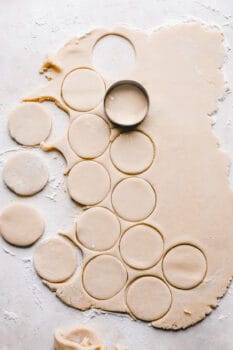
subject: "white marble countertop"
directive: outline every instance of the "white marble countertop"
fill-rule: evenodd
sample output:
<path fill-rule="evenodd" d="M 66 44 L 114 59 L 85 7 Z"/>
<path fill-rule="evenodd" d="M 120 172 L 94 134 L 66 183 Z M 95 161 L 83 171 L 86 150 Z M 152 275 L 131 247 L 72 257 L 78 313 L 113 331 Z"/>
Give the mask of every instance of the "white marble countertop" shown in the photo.
<path fill-rule="evenodd" d="M 54 52 L 72 37 L 83 34 L 96 27 L 104 26 L 109 28 L 119 25 L 150 31 L 159 26 L 195 19 L 220 26 L 225 34 L 227 55 L 224 71 L 231 90 L 233 89 L 233 54 L 231 50 L 233 46 L 233 4 L 232 0 L 89 0 L 0 0 L 0 41 L 1 45 L 0 60 L 0 173 L 9 152 L 20 148 L 10 138 L 6 130 L 7 114 L 19 101 L 21 97 L 37 88 L 43 81 L 43 77 L 39 76 L 38 70 L 47 52 Z M 9 245 L 0 238 L 0 350 L 53 350 L 53 332 L 58 327 L 78 325 L 92 326 L 106 342 L 109 350 L 113 349 L 112 344 L 118 343 L 129 346 L 129 350 L 206 350 L 233 349 L 232 331 L 233 327 L 233 285 L 229 290 L 217 309 L 201 323 L 184 331 L 164 331 L 155 329 L 142 322 L 131 320 L 128 316 L 124 316 L 92 311 L 83 313 L 65 306 L 41 283 L 32 266 L 32 257 L 33 247 L 28 249 L 20 249 Z M 50 183 L 42 193 L 22 201 L 34 203 L 42 212 L 47 222 L 44 238 L 55 235 L 59 230 L 65 228 L 71 224 L 75 215 L 80 209 L 68 198 L 63 176 L 64 164 L 62 157 L 55 153 L 45 154 L 50 172 Z M 229 92 L 223 102 L 219 102 L 219 112 L 213 116 L 213 127 L 219 139 L 220 145 L 228 154 L 232 162 L 233 156 L 233 94 Z M 55 116 L 53 135 L 60 134 L 68 124 L 67 116 L 59 110 L 53 109 Z M 7 190 L 0 179 L 0 210 L 18 197 Z M 233 187 L 233 170 L 230 168 L 230 179 Z M 38 148 L 37 152 L 43 153 Z"/>

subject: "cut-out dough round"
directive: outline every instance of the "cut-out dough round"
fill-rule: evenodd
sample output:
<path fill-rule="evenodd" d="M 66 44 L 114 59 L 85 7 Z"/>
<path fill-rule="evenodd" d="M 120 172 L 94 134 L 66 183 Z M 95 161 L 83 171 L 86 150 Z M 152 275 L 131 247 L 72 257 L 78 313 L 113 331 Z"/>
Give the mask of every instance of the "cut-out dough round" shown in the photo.
<path fill-rule="evenodd" d="M 83 283 L 85 288 L 89 295 L 94 298 L 103 300 L 108 299 L 112 297 L 118 293 L 125 285 L 127 280 L 127 273 L 125 268 L 121 261 L 115 257 L 110 255 L 101 255 L 92 259 L 87 265 L 84 270 L 83 275 Z"/>
<path fill-rule="evenodd" d="M 110 187 L 110 179 L 108 173 L 104 167 L 100 164 L 96 162 L 92 161 L 82 161 L 73 167 L 70 172 L 68 178 L 68 188 L 70 195 L 72 199 L 81 204 L 86 205 L 92 205 L 96 204 L 100 202 L 104 199 L 108 192 Z"/>
<path fill-rule="evenodd" d="M 120 244 L 120 249 L 122 257 L 127 264 L 134 268 L 139 269 L 145 269 L 149 268 L 153 266 L 158 262 L 162 255 L 163 249 L 163 240 L 161 235 L 156 229 L 151 226 L 144 224 L 140 224 L 129 228 L 122 237 Z"/>
<path fill-rule="evenodd" d="M 148 101 L 147 97 L 141 89 L 135 85 L 131 84 L 122 84 L 112 88 L 107 94 L 104 102 L 105 106 L 106 113 L 111 121 L 117 125 L 130 126 L 139 124 L 144 119 L 147 114 L 148 110 Z"/>
<path fill-rule="evenodd" d="M 122 133 L 113 141 L 110 152 L 112 161 L 115 166 L 121 171 L 130 174 L 135 174 L 140 173 L 146 170 L 151 164 L 153 160 L 154 156 L 154 148 L 153 144 L 148 136 L 141 132 L 137 131 L 131 131 Z"/>
<path fill-rule="evenodd" d="M 52 120 L 50 113 L 39 103 L 28 102 L 20 105 L 13 111 L 10 113 L 8 121 L 8 127 L 11 137 L 17 141 L 20 144 L 27 146 L 33 146 L 38 145 L 48 137 L 50 133 Z"/>
<path fill-rule="evenodd" d="M 166 314 L 169 309 L 171 305 L 172 300 L 171 293 L 168 287 L 161 279 L 151 276 L 145 276 L 137 279 L 130 285 L 128 289 L 126 298 L 127 304 L 132 314 L 137 318 L 146 321 L 153 321 L 162 318 Z"/>
<path fill-rule="evenodd" d="M 107 147 L 109 143 L 110 134 L 110 130 L 108 125 L 101 117 L 91 114 L 86 114 L 78 117 L 72 122 L 69 128 L 69 141 L 72 148 L 78 156 L 89 159 L 97 157 L 103 153 Z"/>
<path fill-rule="evenodd" d="M 66 280 L 73 275 L 76 269 L 77 263 L 76 250 L 74 246 L 69 242 L 65 239 L 60 237 L 54 237 L 56 238 L 51 238 L 43 242 L 36 247 L 34 253 L 34 265 L 37 272 L 42 278 L 48 281 L 53 282 L 61 282 Z"/>
<path fill-rule="evenodd" d="M 78 219 L 77 224 L 77 238 L 85 247 L 89 249 L 98 251 L 110 249 L 116 242 L 120 235 L 120 224 L 115 214 L 114 214 L 109 210 L 105 208 L 100 207 L 96 207 L 85 211 Z"/>
<path fill-rule="evenodd" d="M 3 177 L 4 181 L 8 187 L 10 189 L 14 192 L 19 195 L 26 196 L 30 196 L 35 194 L 40 191 L 44 188 L 48 181 L 48 170 L 46 164 L 41 157 L 34 153 L 27 151 L 20 151 L 13 155 L 10 156 L 5 165 L 3 171 Z"/>
<path fill-rule="evenodd" d="M 100 103 L 103 98 L 105 91 L 105 85 L 103 80 L 99 74 L 93 70 L 85 68 L 79 68 L 70 72 L 65 78 L 62 85 L 62 96 L 66 104 L 71 108 L 78 111 L 88 111 L 93 109 Z"/>
<path fill-rule="evenodd" d="M 13 245 L 26 247 L 34 243 L 40 238 L 44 231 L 45 224 L 43 219 L 37 210 L 33 207 L 29 205 L 18 203 L 13 203 L 2 212 L 0 216 L 0 233 L 7 242 Z"/>
<path fill-rule="evenodd" d="M 164 258 L 163 263 L 163 270 L 166 280 L 173 286 L 180 289 L 189 289 L 194 288 L 201 283 L 206 273 L 207 266 L 205 257 L 200 249 L 192 245 L 186 244 L 182 244 L 174 247 L 167 252 Z"/>
<path fill-rule="evenodd" d="M 144 219 L 150 215 L 154 209 L 156 204 L 156 197 L 155 192 L 151 185 L 146 181 L 144 179 L 131 177 L 123 180 L 117 184 L 113 191 L 112 196 L 112 203 L 114 208 L 118 215 L 126 220 L 131 221 L 139 221 Z"/>
<path fill-rule="evenodd" d="M 66 331 L 56 330 L 54 340 L 54 346 L 56 350 L 104 350 L 106 349 L 102 341 L 96 334 L 93 330 L 86 328 L 75 328 L 68 331 Z"/>

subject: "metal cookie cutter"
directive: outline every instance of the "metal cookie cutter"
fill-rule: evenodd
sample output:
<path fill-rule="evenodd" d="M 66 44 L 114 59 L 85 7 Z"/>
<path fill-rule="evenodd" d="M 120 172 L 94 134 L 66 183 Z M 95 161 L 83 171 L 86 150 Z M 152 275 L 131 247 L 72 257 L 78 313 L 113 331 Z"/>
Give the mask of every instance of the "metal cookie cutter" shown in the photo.
<path fill-rule="evenodd" d="M 110 86 L 106 92 L 104 99 L 104 110 L 106 115 L 111 122 L 117 126 L 124 128 L 132 128 L 136 126 L 142 122 L 148 114 L 149 108 L 149 96 L 146 90 L 139 82 L 132 80 L 120 80 Z M 137 115 L 131 120 L 124 116 L 124 112 L 119 114 L 115 113 L 108 108 L 108 103 L 114 103 L 115 98 L 113 94 L 118 92 L 120 87 L 124 87 L 128 86 L 128 91 L 133 91 L 138 94 L 141 94 L 145 99 L 145 108 L 138 110 Z M 120 102 L 123 107 L 124 104 L 124 95 Z M 125 102 L 127 102 L 127 94 L 125 97 Z"/>

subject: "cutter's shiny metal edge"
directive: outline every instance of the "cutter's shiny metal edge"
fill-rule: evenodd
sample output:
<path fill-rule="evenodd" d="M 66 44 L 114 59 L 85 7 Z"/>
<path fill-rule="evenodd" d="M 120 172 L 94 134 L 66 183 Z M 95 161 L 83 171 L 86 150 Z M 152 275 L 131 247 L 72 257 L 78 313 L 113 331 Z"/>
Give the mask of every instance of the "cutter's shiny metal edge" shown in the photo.
<path fill-rule="evenodd" d="M 112 124 L 125 129 L 130 129 L 135 127 L 142 123 L 146 117 L 149 111 L 150 101 L 148 93 L 144 86 L 138 82 L 133 80 L 121 80 L 112 84 L 107 90 L 104 97 L 104 110 L 105 114 Z M 108 96 L 114 88 L 121 86 L 123 85 L 130 85 L 135 86 L 143 93 L 146 98 L 147 102 L 147 109 L 145 114 L 139 122 L 134 124 L 126 124 L 118 123 L 111 119 L 111 118 L 108 114 L 106 108 L 106 100 Z"/>

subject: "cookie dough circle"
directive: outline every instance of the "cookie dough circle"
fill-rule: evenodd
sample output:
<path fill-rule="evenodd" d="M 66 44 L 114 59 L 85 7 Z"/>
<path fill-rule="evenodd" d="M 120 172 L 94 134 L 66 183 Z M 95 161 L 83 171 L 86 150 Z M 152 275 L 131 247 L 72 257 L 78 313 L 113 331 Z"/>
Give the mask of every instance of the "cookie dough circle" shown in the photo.
<path fill-rule="evenodd" d="M 162 256 L 163 250 L 163 239 L 161 235 L 154 227 L 144 224 L 140 224 L 131 227 L 126 231 L 122 237 L 120 244 L 120 249 L 121 255 L 124 261 L 130 266 L 137 269 L 145 269 L 150 268 L 156 264 Z"/>
<path fill-rule="evenodd" d="M 44 231 L 45 224 L 43 219 L 37 210 L 33 207 L 29 205 L 18 203 L 13 203 L 8 207 L 4 210 L 0 216 L 0 233 L 5 240 L 12 245 L 25 247 L 31 245 L 35 242 L 40 238 Z"/>
<path fill-rule="evenodd" d="M 87 68 L 79 68 L 70 72 L 65 78 L 62 85 L 62 96 L 66 104 L 71 108 L 78 111 L 88 111 L 93 109 L 100 103 L 104 96 L 105 90 L 105 85 L 103 80 L 99 74 L 95 71 Z"/>
<path fill-rule="evenodd" d="M 90 114 L 86 114 L 78 117 L 71 123 L 68 134 L 69 140 L 71 147 L 78 156 L 89 159 L 97 157 L 103 153 L 107 147 L 109 143 L 110 135 L 110 130 L 108 125 L 104 119 L 96 115 Z"/>
<path fill-rule="evenodd" d="M 150 184 L 146 180 L 139 178 L 135 178 L 131 177 L 123 180 L 117 184 L 113 191 L 112 196 L 112 203 L 115 210 L 120 217 L 126 220 L 131 221 L 138 221 L 142 220 L 146 218 L 151 214 L 155 207 L 156 203 L 156 195 L 154 190 Z"/>
<path fill-rule="evenodd" d="M 141 320 L 148 321 L 154 321 L 159 319 L 163 317 L 168 311 L 171 305 L 172 300 L 171 293 L 167 285 L 160 279 L 156 277 L 152 276 L 147 276 L 139 278 L 132 283 L 127 290 L 126 301 L 130 311 L 135 317 Z"/>
<path fill-rule="evenodd" d="M 121 261 L 115 257 L 110 255 L 101 255 L 94 258 L 89 262 L 84 270 L 83 275 L 83 283 L 86 290 L 88 294 L 94 298 L 102 300 L 108 299 L 112 297 L 118 293 L 125 285 L 127 281 L 127 273 L 125 268 Z"/>
<path fill-rule="evenodd" d="M 51 238 L 43 242 L 36 247 L 34 253 L 34 265 L 37 272 L 42 278 L 50 282 L 62 282 L 66 280 L 73 275 L 76 269 L 77 263 L 76 251 L 73 245 L 65 239 L 60 237 L 54 237 L 56 238 Z"/>
<path fill-rule="evenodd" d="M 50 113 L 39 103 L 28 102 L 20 105 L 13 111 L 10 113 L 8 121 L 8 127 L 11 137 L 15 140 L 20 144 L 27 146 L 32 146 L 39 145 L 43 141 L 49 136 L 51 130 L 52 120 Z"/>
<path fill-rule="evenodd" d="M 181 289 L 190 289 L 194 288 L 201 283 L 205 276 L 207 268 L 206 259 L 204 255 L 201 250 L 193 245 L 187 244 L 180 244 L 170 249 L 166 254 L 163 260 L 163 269 L 164 275 L 169 284 L 176 288 Z"/>
<path fill-rule="evenodd" d="M 148 169 L 152 162 L 154 158 L 154 147 L 152 142 L 148 136 L 141 132 L 137 131 L 131 131 L 122 133 L 112 142 L 110 153 L 111 159 L 116 168 L 123 172 L 130 174 L 135 174 L 140 173 Z"/>
<path fill-rule="evenodd" d="M 82 213 L 77 222 L 77 237 L 80 242 L 87 248 L 91 250 L 99 251 L 103 251 L 111 248 L 115 244 L 118 239 L 120 235 L 120 223 L 115 214 L 114 214 L 109 210 L 105 208 L 101 207 L 96 207 L 89 209 Z"/>
<path fill-rule="evenodd" d="M 19 195 L 26 196 L 30 196 L 36 194 L 44 188 L 48 181 L 48 170 L 46 164 L 41 157 L 36 154 L 32 152 L 26 151 L 20 151 L 8 158 L 4 167 L 3 172 L 3 177 L 4 181 L 8 188 L 14 192 Z"/>
<path fill-rule="evenodd" d="M 83 205 L 92 205 L 96 204 L 100 202 L 104 199 L 108 192 L 110 188 L 110 180 L 109 175 L 106 169 L 100 164 L 96 162 L 92 161 L 82 161 L 73 167 L 70 172 L 68 178 L 68 188 L 71 198 L 77 202 Z"/>

